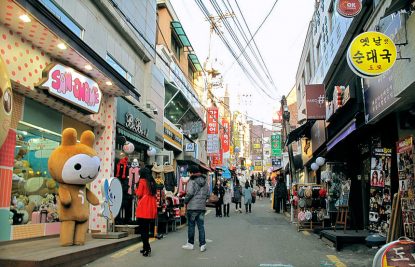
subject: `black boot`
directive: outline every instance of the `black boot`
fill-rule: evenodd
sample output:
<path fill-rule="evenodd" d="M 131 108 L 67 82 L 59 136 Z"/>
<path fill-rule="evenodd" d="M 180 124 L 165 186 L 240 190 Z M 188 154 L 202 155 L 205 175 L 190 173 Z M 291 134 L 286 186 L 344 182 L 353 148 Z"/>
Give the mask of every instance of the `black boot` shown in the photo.
<path fill-rule="evenodd" d="M 151 248 L 149 249 L 144 251 L 143 254 L 144 257 L 148 257 L 151 256 Z"/>

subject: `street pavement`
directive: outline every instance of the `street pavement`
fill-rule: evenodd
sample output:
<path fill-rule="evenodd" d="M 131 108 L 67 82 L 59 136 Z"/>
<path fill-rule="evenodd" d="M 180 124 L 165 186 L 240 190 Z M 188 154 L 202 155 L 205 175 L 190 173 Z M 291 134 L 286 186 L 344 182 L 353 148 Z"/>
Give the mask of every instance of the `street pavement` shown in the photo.
<path fill-rule="evenodd" d="M 236 266 L 240 267 L 249 266 L 271 267 L 288 266 L 308 267 L 313 266 L 370 266 L 377 249 L 370 249 L 362 245 L 349 245 L 339 252 L 318 238 L 315 234 L 305 231 L 297 232 L 296 226 L 290 223 L 288 218 L 281 214 L 277 214 L 270 209 L 269 199 L 263 199 L 256 202 L 253 206 L 252 213 L 236 213 L 233 205 L 229 217 L 216 218 L 214 209 L 209 208 L 205 220 L 207 247 L 206 252 L 200 252 L 197 242 L 197 230 L 195 249 L 191 251 L 185 250 L 180 247 L 187 242 L 187 227 L 185 226 L 177 231 L 170 233 L 160 240 L 155 240 L 151 243 L 152 251 L 151 257 L 145 258 L 138 252 L 142 247 L 141 243 L 131 246 L 86 265 L 103 267 L 108 266 L 187 266 L 191 267 L 214 266 Z"/>

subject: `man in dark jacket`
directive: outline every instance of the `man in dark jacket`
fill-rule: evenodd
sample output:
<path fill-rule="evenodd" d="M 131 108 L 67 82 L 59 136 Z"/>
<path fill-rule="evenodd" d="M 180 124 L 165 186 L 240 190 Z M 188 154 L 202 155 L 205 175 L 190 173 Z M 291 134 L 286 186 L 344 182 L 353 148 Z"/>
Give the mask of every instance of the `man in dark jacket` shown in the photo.
<path fill-rule="evenodd" d="M 188 234 L 188 240 L 187 244 L 182 246 L 183 249 L 193 250 L 194 248 L 195 225 L 197 224 L 199 235 L 199 241 L 200 251 L 203 252 L 206 250 L 205 232 L 204 225 L 204 217 L 206 210 L 206 201 L 208 197 L 208 185 L 205 177 L 200 172 L 198 166 L 192 165 L 188 166 L 188 171 L 190 174 L 190 178 L 187 185 L 186 195 L 185 200 L 185 204 L 187 204 L 187 212 Z"/>
<path fill-rule="evenodd" d="M 288 194 L 286 185 L 283 177 L 281 176 L 279 176 L 274 195 L 274 203 L 276 212 L 279 213 L 282 205 L 282 211 L 285 212 L 286 212 L 286 206 L 287 194 Z"/>

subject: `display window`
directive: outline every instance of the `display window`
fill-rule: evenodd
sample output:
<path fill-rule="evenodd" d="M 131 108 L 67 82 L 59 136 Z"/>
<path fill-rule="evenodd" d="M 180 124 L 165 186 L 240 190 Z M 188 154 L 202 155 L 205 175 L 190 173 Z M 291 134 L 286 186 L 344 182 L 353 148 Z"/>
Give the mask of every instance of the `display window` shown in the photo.
<path fill-rule="evenodd" d="M 12 224 L 45 223 L 58 221 L 56 205 L 56 197 L 58 185 L 51 177 L 48 168 L 48 160 L 51 153 L 60 144 L 61 134 L 21 121 L 18 125 L 16 133 L 16 142 L 13 173 L 12 186 L 11 212 L 13 213 Z"/>

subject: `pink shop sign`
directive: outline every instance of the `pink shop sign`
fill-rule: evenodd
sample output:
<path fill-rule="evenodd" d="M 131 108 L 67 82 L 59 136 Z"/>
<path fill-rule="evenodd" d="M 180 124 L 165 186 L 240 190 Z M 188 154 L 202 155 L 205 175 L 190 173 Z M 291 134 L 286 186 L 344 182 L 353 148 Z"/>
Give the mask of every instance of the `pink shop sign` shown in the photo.
<path fill-rule="evenodd" d="M 37 86 L 44 89 L 47 89 L 50 94 L 91 113 L 98 113 L 100 106 L 102 97 L 102 93 L 98 85 L 95 81 L 71 68 L 61 64 L 50 64 L 43 70 L 42 75 L 43 77 Z"/>

